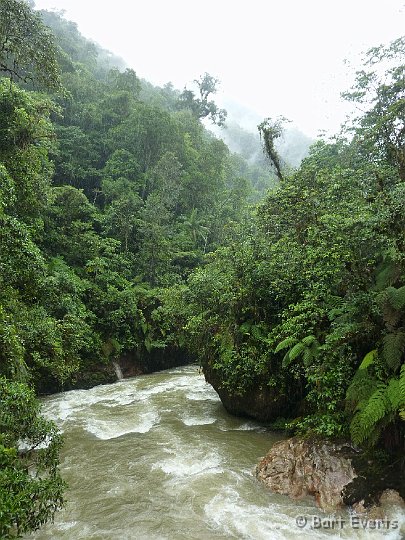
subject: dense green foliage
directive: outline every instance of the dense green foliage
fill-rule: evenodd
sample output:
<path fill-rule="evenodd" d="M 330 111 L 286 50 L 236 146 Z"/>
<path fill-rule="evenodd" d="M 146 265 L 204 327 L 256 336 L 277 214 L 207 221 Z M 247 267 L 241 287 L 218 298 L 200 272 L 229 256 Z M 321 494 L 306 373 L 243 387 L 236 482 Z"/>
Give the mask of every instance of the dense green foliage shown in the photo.
<path fill-rule="evenodd" d="M 365 70 L 358 73 L 355 88 L 344 97 L 362 103 L 364 114 L 350 123 L 334 141 L 316 143 L 298 171 L 283 175 L 273 140 L 280 135 L 280 125 L 266 122 L 260 125 L 265 149 L 276 168 L 281 182 L 259 207 L 253 225 L 240 227 L 233 243 L 216 251 L 209 264 L 193 273 L 185 297 L 188 330 L 195 344 L 195 350 L 206 369 L 215 371 L 229 392 L 247 395 L 261 385 L 268 385 L 277 395 L 284 394 L 298 415 L 289 426 L 302 432 L 331 436 L 349 435 L 356 444 L 383 442 L 387 448 L 400 450 L 404 444 L 405 379 L 404 286 L 404 229 L 405 88 L 403 59 L 405 42 L 402 38 L 386 48 L 372 49 L 366 59 Z"/>
<path fill-rule="evenodd" d="M 1 0 L 0 5 L 0 73 L 6 74 L 10 79 L 25 82 L 37 82 L 50 89 L 60 89 L 59 67 L 57 61 L 57 51 L 52 34 L 42 21 L 40 16 L 32 11 L 27 3 L 19 0 Z"/>
<path fill-rule="evenodd" d="M 51 518 L 63 503 L 63 491 L 65 487 L 58 470 L 58 455 L 62 440 L 53 423 L 45 420 L 39 415 L 39 404 L 33 392 L 24 384 L 8 381 L 4 378 L 0 378 L 0 538 L 5 539 L 14 538 L 38 528 Z"/>

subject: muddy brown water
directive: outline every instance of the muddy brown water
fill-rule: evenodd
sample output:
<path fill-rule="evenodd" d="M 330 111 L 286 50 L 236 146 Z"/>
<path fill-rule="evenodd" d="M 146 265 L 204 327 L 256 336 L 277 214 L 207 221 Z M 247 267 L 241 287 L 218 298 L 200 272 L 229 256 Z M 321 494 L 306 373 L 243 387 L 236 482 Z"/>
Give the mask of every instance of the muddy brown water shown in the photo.
<path fill-rule="evenodd" d="M 191 540 L 236 539 L 270 540 L 355 538 L 400 540 L 405 537 L 405 517 L 399 508 L 388 509 L 389 526 L 352 521 L 349 511 L 332 517 L 321 513 L 310 500 L 292 501 L 287 497 L 271 493 L 254 478 L 253 469 L 258 461 L 280 437 L 260 424 L 228 415 L 212 387 L 206 383 L 196 366 L 187 366 L 85 390 L 65 392 L 44 399 L 44 414 L 55 420 L 65 435 L 61 468 L 64 478 L 69 484 L 66 507 L 56 515 L 55 521 L 34 534 L 28 535 L 26 539 L 95 540 Z"/>

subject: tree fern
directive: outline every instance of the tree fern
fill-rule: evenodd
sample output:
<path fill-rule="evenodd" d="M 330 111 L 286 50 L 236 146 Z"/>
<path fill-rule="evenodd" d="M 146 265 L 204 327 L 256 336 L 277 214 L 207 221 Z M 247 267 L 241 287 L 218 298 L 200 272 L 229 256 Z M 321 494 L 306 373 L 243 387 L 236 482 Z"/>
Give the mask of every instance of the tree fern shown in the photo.
<path fill-rule="evenodd" d="M 390 401 L 392 410 L 396 410 L 400 407 L 401 403 L 401 394 L 400 390 L 399 381 L 398 379 L 391 379 L 386 389 L 387 395 Z"/>
<path fill-rule="evenodd" d="M 350 426 L 350 432 L 352 440 L 355 444 L 361 445 L 366 442 L 370 446 L 374 446 L 377 442 L 381 433 L 381 429 L 379 425 L 374 425 L 372 429 L 365 423 L 360 413 L 358 413 L 353 419 Z"/>
<path fill-rule="evenodd" d="M 289 360 L 292 361 L 296 359 L 297 357 L 301 355 L 305 348 L 305 345 L 302 341 L 298 343 L 289 351 Z"/>
<path fill-rule="evenodd" d="M 400 321 L 402 316 L 401 312 L 396 309 L 388 302 L 384 302 L 382 307 L 383 313 L 383 318 L 386 325 L 389 330 L 392 331 L 397 327 Z"/>
<path fill-rule="evenodd" d="M 398 288 L 389 285 L 378 297 L 384 321 L 388 332 L 379 343 L 379 347 L 369 352 L 363 359 L 352 380 L 346 394 L 346 405 L 348 409 L 354 412 L 350 427 L 352 439 L 357 444 L 367 443 L 371 445 L 376 444 L 385 428 L 401 419 L 405 422 L 405 365 L 403 361 L 405 349 L 405 329 L 403 325 L 405 306 L 405 286 Z M 388 275 L 382 275 L 382 282 Z M 386 377 L 387 372 L 391 374 L 391 378 Z M 382 383 L 381 379 L 385 379 Z"/>
<path fill-rule="evenodd" d="M 359 444 L 366 442 L 371 445 L 376 443 L 382 430 L 389 424 L 394 421 L 397 414 L 405 422 L 405 363 L 401 369 L 401 373 L 400 378 L 391 378 L 387 385 L 379 384 L 367 399 L 358 400 L 356 408 L 356 412 L 352 420 L 350 427 L 351 436 L 354 443 Z M 347 394 L 347 399 L 353 398 L 355 388 L 352 382 Z M 363 372 L 366 375 L 359 375 L 360 371 L 355 374 L 364 380 L 368 377 L 367 371 Z"/>
<path fill-rule="evenodd" d="M 309 366 L 314 357 L 316 356 L 315 351 L 318 350 L 313 347 L 307 347 L 304 349 L 303 356 L 303 361 L 305 366 Z"/>
<path fill-rule="evenodd" d="M 385 385 L 380 385 L 371 396 L 367 402 L 366 406 L 364 408 L 361 412 L 363 416 L 363 420 L 371 427 L 384 417 L 392 408 L 391 402 L 388 397 L 387 388 Z"/>
<path fill-rule="evenodd" d="M 393 371 L 397 370 L 401 362 L 405 347 L 405 333 L 403 330 L 388 334 L 384 337 L 383 342 L 383 357 L 387 364 Z"/>
<path fill-rule="evenodd" d="M 370 397 L 377 388 L 378 384 L 377 380 L 365 369 L 358 368 L 360 369 L 356 372 L 346 393 L 346 405 L 349 410 L 355 410 L 359 402 L 366 400 Z"/>
<path fill-rule="evenodd" d="M 373 434 L 378 427 L 378 422 L 384 418 L 388 414 L 392 411 L 392 405 L 387 392 L 387 387 L 384 385 L 380 385 L 374 392 L 364 405 L 359 404 L 358 410 L 353 419 L 350 428 L 352 439 L 355 444 L 361 444 L 372 437 Z"/>
<path fill-rule="evenodd" d="M 357 413 L 352 420 L 350 427 L 350 432 L 352 441 L 356 444 L 362 444 L 366 438 L 367 434 L 367 427 L 364 422 L 362 418 L 360 413 Z"/>
<path fill-rule="evenodd" d="M 306 346 L 308 347 L 313 344 L 317 341 L 315 337 L 316 336 L 310 335 L 308 336 L 307 336 L 302 339 L 302 343 Z"/>
<path fill-rule="evenodd" d="M 392 331 L 398 326 L 404 314 L 405 306 L 405 285 L 399 288 L 391 287 L 386 288 L 380 295 L 379 299 L 383 312 L 383 317 L 388 329 Z"/>
<path fill-rule="evenodd" d="M 314 335 L 310 335 L 305 337 L 300 341 L 293 346 L 286 354 L 283 359 L 282 363 L 283 367 L 287 367 L 291 362 L 295 360 L 302 355 L 304 363 L 307 367 L 316 356 L 318 352 L 319 344 Z M 287 340 L 284 340 L 278 347 L 283 344 L 283 348 L 289 346 L 286 344 Z"/>
<path fill-rule="evenodd" d="M 380 266 L 377 270 L 376 280 L 376 284 L 375 288 L 378 290 L 382 290 L 391 285 L 396 281 L 400 273 L 400 269 L 396 263 L 389 259 L 386 259 Z"/>

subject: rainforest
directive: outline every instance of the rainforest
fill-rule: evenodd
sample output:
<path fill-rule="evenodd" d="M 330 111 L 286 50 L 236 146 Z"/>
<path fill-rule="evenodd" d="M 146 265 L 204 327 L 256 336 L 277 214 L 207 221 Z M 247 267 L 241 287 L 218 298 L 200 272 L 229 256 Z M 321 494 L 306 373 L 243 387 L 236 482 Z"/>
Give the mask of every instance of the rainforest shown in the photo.
<path fill-rule="evenodd" d="M 227 113 L 214 102 L 220 80 L 205 72 L 182 91 L 169 84 L 158 88 L 140 77 L 120 59 L 82 36 L 75 25 L 58 12 L 39 11 L 23 0 L 0 0 L 0 538 L 14 538 L 39 529 L 63 508 L 67 484 L 58 466 L 65 439 L 54 422 L 41 414 L 40 396 L 82 391 L 116 382 L 117 373 L 126 378 L 197 364 L 229 413 L 261 424 L 274 433 L 319 440 L 347 441 L 359 451 L 395 466 L 396 483 L 388 486 L 405 495 L 405 37 L 367 51 L 353 86 L 341 98 L 355 104 L 357 112 L 334 137 L 314 140 L 302 162 L 294 163 L 278 144 L 289 124 L 281 117 L 263 119 L 255 135 L 227 123 Z M 231 152 L 232 142 L 244 151 Z"/>

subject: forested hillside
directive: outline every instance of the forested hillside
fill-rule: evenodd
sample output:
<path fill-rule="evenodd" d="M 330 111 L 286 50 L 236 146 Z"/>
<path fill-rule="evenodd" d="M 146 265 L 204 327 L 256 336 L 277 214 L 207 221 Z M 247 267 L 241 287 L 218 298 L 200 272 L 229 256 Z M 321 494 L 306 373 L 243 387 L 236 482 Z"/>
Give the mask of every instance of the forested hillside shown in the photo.
<path fill-rule="evenodd" d="M 61 443 L 53 426 L 38 417 L 38 406 L 26 383 L 40 393 L 115 381 L 114 360 L 125 359 L 131 372 L 147 372 L 192 360 L 173 310 L 173 300 L 184 285 L 191 271 L 234 234 L 235 225 L 247 216 L 249 198 L 255 190 L 249 178 L 249 165 L 203 127 L 202 119 L 222 123 L 226 113 L 217 108 L 211 97 L 218 82 L 206 73 L 199 80 L 199 93 L 175 90 L 169 85 L 161 89 L 139 80 L 133 69 L 125 69 L 120 60 L 82 37 L 75 26 L 56 13 L 34 13 L 25 2 L 14 0 L 0 1 L 0 34 L 4 42 L 0 54 L 0 265 L 0 361 L 2 413 L 0 423 L 2 462 L 2 508 L 8 508 L 0 520 L 1 537 L 38 527 L 61 505 L 63 484 L 57 469 L 57 453 Z M 29 450 L 22 457 L 16 449 L 22 439 Z M 37 453 L 34 449 L 52 439 L 52 444 Z M 35 467 L 38 475 L 31 479 L 27 467 Z"/>
<path fill-rule="evenodd" d="M 153 87 L 109 53 L 80 36 L 76 26 L 56 13 L 37 13 L 19 0 L 0 0 L 0 169 L 0 376 L 2 415 L 0 425 L 0 455 L 6 471 L 0 480 L 20 502 L 3 501 L 10 511 L 0 523 L 3 536 L 37 528 L 61 505 L 63 484 L 57 472 L 57 453 L 61 443 L 53 426 L 40 420 L 33 395 L 114 381 L 113 361 L 145 373 L 197 359 L 230 410 L 280 424 L 297 433 L 350 438 L 356 445 L 376 445 L 399 456 L 403 468 L 405 404 L 405 123 L 404 39 L 370 51 L 354 88 L 344 97 L 357 103 L 364 112 L 331 141 L 318 141 L 296 171 L 279 159 L 276 142 L 282 131 L 280 122 L 266 121 L 259 127 L 269 170 L 251 160 L 254 150 L 236 155 L 204 126 L 209 122 L 222 126 L 227 116 L 213 101 L 218 81 L 206 73 L 194 82 L 196 90 Z M 25 452 L 23 464 L 16 448 L 24 438 L 33 450 L 50 437 L 54 442 L 38 453 Z M 29 477 L 26 472 L 32 464 L 49 475 L 44 484 Z M 22 484 L 27 497 L 18 499 Z M 28 494 L 35 491 L 36 507 Z"/>
<path fill-rule="evenodd" d="M 203 262 L 205 255 L 223 244 L 246 213 L 248 201 L 254 190 L 249 177 L 249 165 L 239 156 L 230 153 L 225 144 L 211 135 L 202 125 L 203 117 L 217 122 L 221 112 L 210 98 L 217 82 L 207 74 L 199 79 L 200 97 L 190 91 L 181 93 L 168 86 L 161 89 L 142 83 L 131 69 L 119 70 L 105 52 L 83 38 L 76 27 L 58 14 L 43 12 L 40 17 L 52 28 L 59 45 L 56 54 L 61 73 L 59 92 L 39 93 L 41 80 L 14 73 L 14 84 L 5 76 L 1 89 L 3 137 L 1 153 L 5 182 L 3 190 L 2 297 L 4 349 L 3 374 L 32 382 L 41 392 L 69 387 L 75 384 L 92 384 L 111 377 L 112 370 L 99 368 L 117 356 L 127 354 L 141 362 L 146 370 L 156 368 L 148 356 L 153 350 L 168 351 L 181 345 L 165 298 L 168 287 L 182 285 L 192 269 Z"/>

